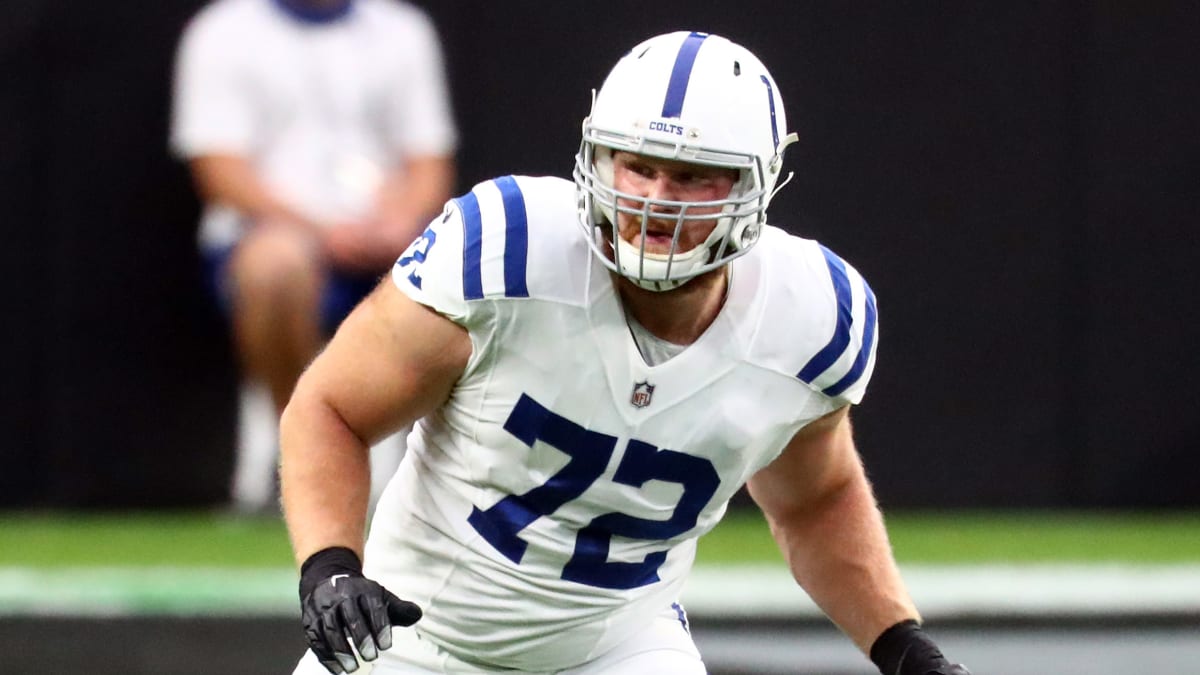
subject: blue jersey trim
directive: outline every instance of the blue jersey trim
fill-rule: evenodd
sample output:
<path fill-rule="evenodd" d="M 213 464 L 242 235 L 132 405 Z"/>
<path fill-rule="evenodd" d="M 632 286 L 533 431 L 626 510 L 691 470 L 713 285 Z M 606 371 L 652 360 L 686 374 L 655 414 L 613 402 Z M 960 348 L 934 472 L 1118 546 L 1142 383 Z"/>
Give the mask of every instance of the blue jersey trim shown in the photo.
<path fill-rule="evenodd" d="M 528 297 L 527 279 L 528 227 L 526 207 L 522 192 L 513 176 L 498 178 L 495 182 L 501 194 L 504 208 L 506 224 L 504 254 L 505 297 Z"/>
<path fill-rule="evenodd" d="M 690 634 L 690 629 L 686 613 L 681 605 L 677 602 L 673 602 L 671 606 L 675 611 L 678 620 L 685 631 Z"/>
<path fill-rule="evenodd" d="M 830 273 L 835 292 L 837 307 L 837 318 L 834 333 L 828 344 L 812 357 L 796 376 L 801 380 L 810 383 L 829 368 L 840 356 L 850 343 L 852 323 L 852 298 L 849 280 L 843 261 L 835 254 L 824 246 L 820 246 Z"/>
<path fill-rule="evenodd" d="M 483 299 L 481 264 L 482 260 L 482 222 L 478 199 L 472 191 L 454 201 L 462 215 L 464 231 L 463 262 L 463 288 L 464 300 Z"/>
<path fill-rule="evenodd" d="M 866 300 L 866 311 L 863 340 L 862 344 L 851 368 L 838 382 L 824 389 L 823 393 L 829 396 L 837 396 L 859 380 L 867 365 L 873 343 L 877 320 L 876 300 L 872 291 L 864 279 L 863 284 Z"/>
<path fill-rule="evenodd" d="M 772 84 L 766 75 L 759 76 L 767 89 L 771 126 L 774 144 L 773 147 L 778 148 L 779 144 L 779 138 L 776 109 L 775 104 Z"/>
<path fill-rule="evenodd" d="M 317 25 L 331 23 L 339 20 L 348 15 L 354 5 L 353 0 L 346 0 L 326 6 L 319 6 L 294 0 L 274 0 L 274 4 L 285 13 L 294 19 L 303 23 Z"/>
<path fill-rule="evenodd" d="M 708 34 L 693 32 L 685 39 L 680 48 L 670 77 L 662 111 L 662 118 L 677 118 L 681 116 L 682 107 L 697 54 L 702 43 L 708 36 Z"/>

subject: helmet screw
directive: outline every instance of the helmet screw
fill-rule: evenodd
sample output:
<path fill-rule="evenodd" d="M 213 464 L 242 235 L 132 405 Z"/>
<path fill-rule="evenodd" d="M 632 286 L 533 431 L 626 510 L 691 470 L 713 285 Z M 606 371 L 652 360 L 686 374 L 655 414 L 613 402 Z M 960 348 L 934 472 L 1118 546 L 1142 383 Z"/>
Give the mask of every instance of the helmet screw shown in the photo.
<path fill-rule="evenodd" d="M 759 227 L 756 225 L 750 225 L 743 230 L 741 237 L 741 244 L 743 247 L 747 247 L 753 244 L 757 239 L 759 235 Z"/>

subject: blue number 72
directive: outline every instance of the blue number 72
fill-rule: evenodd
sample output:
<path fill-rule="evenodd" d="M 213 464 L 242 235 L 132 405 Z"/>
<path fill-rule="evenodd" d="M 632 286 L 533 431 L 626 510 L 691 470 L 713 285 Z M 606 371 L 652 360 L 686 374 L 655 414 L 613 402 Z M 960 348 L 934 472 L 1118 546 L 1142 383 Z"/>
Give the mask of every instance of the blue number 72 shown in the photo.
<path fill-rule="evenodd" d="M 431 225 L 416 239 L 410 245 L 397 261 L 396 265 L 403 268 L 414 262 L 418 263 L 418 267 L 411 272 L 408 278 L 413 285 L 419 289 L 423 286 L 420 274 L 419 264 L 425 262 L 429 250 L 436 242 L 437 236 Z"/>
<path fill-rule="evenodd" d="M 564 567 L 561 578 L 603 588 L 628 589 L 658 582 L 657 570 L 666 559 L 666 550 L 651 553 L 641 562 L 609 562 L 608 557 L 612 535 L 645 540 L 666 540 L 695 527 L 698 516 L 721 483 L 714 466 L 707 459 L 661 448 L 633 439 L 628 443 L 612 480 L 637 488 L 654 479 L 681 484 L 684 491 L 670 518 L 661 522 L 613 512 L 598 516 L 578 532 L 573 555 Z M 563 505 L 583 494 L 601 475 L 617 445 L 617 438 L 589 430 L 546 409 L 527 395 L 522 395 L 503 427 L 531 448 L 538 439 L 571 457 L 565 466 L 542 484 L 520 495 L 508 495 L 487 510 L 473 509 L 468 521 L 497 551 L 519 564 L 528 545 L 517 534 L 540 517 L 548 516 Z"/>

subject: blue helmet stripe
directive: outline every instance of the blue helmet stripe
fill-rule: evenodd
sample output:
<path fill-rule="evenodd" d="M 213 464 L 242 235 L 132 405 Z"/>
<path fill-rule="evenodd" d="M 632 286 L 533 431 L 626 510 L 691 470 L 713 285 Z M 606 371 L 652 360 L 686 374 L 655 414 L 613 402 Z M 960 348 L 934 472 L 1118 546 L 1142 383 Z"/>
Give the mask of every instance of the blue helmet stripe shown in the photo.
<path fill-rule="evenodd" d="M 454 201 L 462 215 L 464 231 L 463 262 L 463 288 L 464 298 L 468 300 L 483 298 L 481 265 L 482 247 L 482 222 L 478 199 L 472 191 Z"/>
<path fill-rule="evenodd" d="M 822 245 L 821 251 L 825 258 L 833 283 L 838 311 L 834 333 L 827 345 L 811 358 L 796 376 L 801 380 L 810 383 L 829 368 L 842 354 L 850 342 L 852 323 L 852 298 L 849 280 L 844 264 L 838 256 Z"/>
<path fill-rule="evenodd" d="M 769 109 L 772 133 L 774 142 L 773 147 L 778 148 L 779 144 L 779 137 L 776 110 L 772 84 L 766 75 L 760 75 L 761 79 L 767 89 L 767 96 L 769 105 Z"/>
<path fill-rule="evenodd" d="M 702 42 L 709 36 L 704 33 L 693 32 L 684 40 L 677 55 L 670 78 L 662 110 L 662 118 L 680 118 L 684 99 L 696 57 Z"/>
<path fill-rule="evenodd" d="M 877 320 L 877 314 L 875 296 L 864 279 L 863 288 L 866 298 L 866 312 L 863 339 L 862 344 L 850 370 L 837 382 L 823 390 L 823 393 L 829 396 L 837 396 L 858 381 L 866 367 L 873 343 Z"/>
<path fill-rule="evenodd" d="M 501 194 L 505 215 L 506 226 L 504 252 L 504 277 L 506 297 L 528 297 L 527 281 L 528 229 L 526 208 L 523 195 L 515 179 L 510 175 L 495 180 Z"/>

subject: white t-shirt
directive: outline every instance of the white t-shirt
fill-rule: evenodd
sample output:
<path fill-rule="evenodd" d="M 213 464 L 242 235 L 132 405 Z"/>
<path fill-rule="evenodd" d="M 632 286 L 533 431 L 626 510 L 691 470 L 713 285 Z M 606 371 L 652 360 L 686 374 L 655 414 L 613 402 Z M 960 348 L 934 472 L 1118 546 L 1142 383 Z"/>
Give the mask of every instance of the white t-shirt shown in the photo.
<path fill-rule="evenodd" d="M 417 8 L 397 0 L 355 0 L 346 16 L 324 23 L 305 22 L 289 14 L 271 0 L 218 0 L 194 16 L 182 36 L 177 56 L 171 140 L 172 150 L 184 159 L 221 151 L 250 157 L 269 186 L 283 198 L 316 219 L 354 218 L 370 207 L 383 172 L 410 156 L 450 154 L 457 143 L 438 35 L 429 18 Z M 200 232 L 201 245 L 213 247 L 231 244 L 241 232 L 237 214 L 219 205 L 208 205 Z"/>
<path fill-rule="evenodd" d="M 756 248 L 734 261 L 726 304 L 701 338 L 664 363 L 647 365 L 630 334 L 610 273 L 593 255 L 577 222 L 575 186 L 564 179 L 507 177 L 481 184 L 452 203 L 398 261 L 391 277 L 404 293 L 467 328 L 474 349 L 467 367 L 446 403 L 415 426 L 404 461 L 376 508 L 365 557 L 367 575 L 426 612 L 414 630 L 459 659 L 527 672 L 551 672 L 588 662 L 644 629 L 677 598 L 693 561 L 696 539 L 720 521 L 729 499 L 753 474 L 771 462 L 801 427 L 837 408 L 860 401 L 873 368 L 877 334 L 874 296 L 858 272 L 819 244 L 767 226 Z M 382 662 L 405 656 L 385 651 Z"/>

